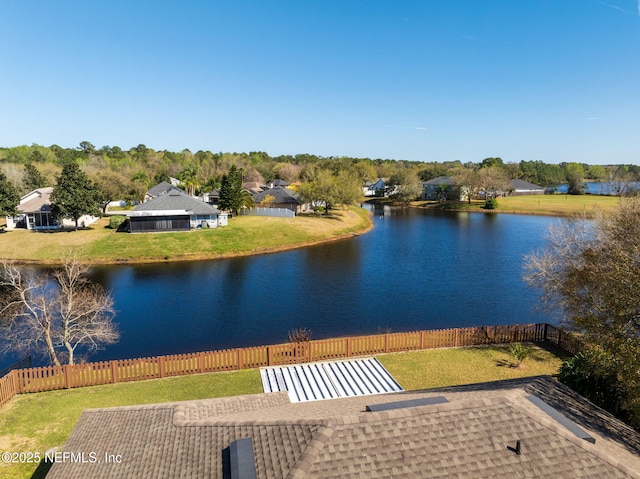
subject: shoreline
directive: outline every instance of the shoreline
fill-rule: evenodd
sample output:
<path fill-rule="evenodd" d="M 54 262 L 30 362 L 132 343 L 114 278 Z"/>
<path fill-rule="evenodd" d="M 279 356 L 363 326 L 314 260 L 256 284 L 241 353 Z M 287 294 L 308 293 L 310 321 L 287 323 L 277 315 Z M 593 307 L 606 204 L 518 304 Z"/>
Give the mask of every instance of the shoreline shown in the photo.
<path fill-rule="evenodd" d="M 117 258 L 113 259 L 101 258 L 78 258 L 82 264 L 97 265 L 133 265 L 198 261 L 224 259 L 276 253 L 315 246 L 323 244 L 351 239 L 370 232 L 374 228 L 371 212 L 366 212 L 367 223 L 357 230 L 335 235 L 330 237 L 289 244 L 270 247 L 261 247 L 249 249 L 242 251 L 215 253 L 196 253 L 189 255 L 162 257 Z M 7 260 L 19 265 L 46 266 L 58 266 L 63 263 L 57 260 L 8 258 L 0 257 L 0 261 Z M 78 249 L 83 248 L 79 245 Z"/>

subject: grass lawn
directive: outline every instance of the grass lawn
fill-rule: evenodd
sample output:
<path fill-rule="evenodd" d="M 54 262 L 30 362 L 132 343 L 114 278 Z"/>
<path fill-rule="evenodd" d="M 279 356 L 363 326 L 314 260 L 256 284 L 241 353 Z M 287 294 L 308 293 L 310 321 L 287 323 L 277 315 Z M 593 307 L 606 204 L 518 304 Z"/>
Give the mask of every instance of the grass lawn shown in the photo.
<path fill-rule="evenodd" d="M 378 359 L 389 372 L 406 390 L 425 389 L 541 375 L 556 375 L 564 357 L 559 351 L 543 349 L 537 346 L 525 345 L 531 349 L 531 355 L 517 368 L 512 367 L 514 360 L 510 353 L 508 344 L 497 346 L 485 346 L 416 351 L 379 356 Z"/>
<path fill-rule="evenodd" d="M 226 227 L 188 232 L 131 234 L 119 233 L 107 228 L 109 218 L 103 218 L 86 230 L 51 232 L 31 232 L 23 230 L 0 233 L 0 259 L 12 259 L 25 262 L 57 263 L 65 252 L 73 250 L 81 260 L 94 263 L 135 262 L 200 259 L 253 254 L 283 250 L 330 240 L 365 231 L 372 225 L 365 209 L 353 208 L 335 210 L 327 217 L 300 215 L 294 218 L 243 216 L 231 219 Z"/>
<path fill-rule="evenodd" d="M 613 196 L 581 195 L 570 195 L 557 194 L 551 195 L 515 196 L 504 198 L 498 198 L 498 208 L 494 210 L 483 210 L 484 201 L 472 201 L 471 205 L 466 202 L 447 202 L 442 204 L 430 201 L 422 201 L 412 202 L 413 206 L 426 208 L 450 210 L 507 213 L 561 216 L 583 215 L 592 216 L 599 210 L 603 211 L 612 210 L 618 205 L 620 198 Z"/>
<path fill-rule="evenodd" d="M 258 369 L 232 372 L 214 373 L 171 378 L 21 395 L 16 396 L 0 409 L 0 452 L 38 452 L 42 455 L 50 448 L 62 446 L 84 409 L 93 408 L 188 400 L 257 393 L 263 392 Z M 520 368 L 509 367 L 512 361 L 508 346 L 485 346 L 487 347 L 458 348 L 401 353 L 377 356 L 379 360 L 406 390 L 423 389 L 545 374 L 556 374 L 561 361 L 557 352 L 532 346 L 533 354 L 525 360 Z M 38 464 L 9 465 L 0 463 L 0 477 L 14 479 L 31 477 Z"/>

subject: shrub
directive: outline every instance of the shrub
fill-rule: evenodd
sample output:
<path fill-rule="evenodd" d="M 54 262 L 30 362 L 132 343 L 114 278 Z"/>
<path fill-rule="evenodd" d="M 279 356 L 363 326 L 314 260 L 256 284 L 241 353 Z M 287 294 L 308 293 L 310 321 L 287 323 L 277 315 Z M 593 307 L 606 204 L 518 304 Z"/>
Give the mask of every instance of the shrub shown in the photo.
<path fill-rule="evenodd" d="M 629 417 L 628 412 L 624 409 L 626 396 L 624 389 L 619 381 L 615 364 L 611 357 L 603 351 L 594 349 L 588 349 L 565 361 L 560 368 L 558 378 L 561 382 L 599 406 L 623 420 L 628 421 Z"/>
<path fill-rule="evenodd" d="M 510 348 L 510 352 L 515 361 L 516 361 L 513 367 L 519 367 L 522 363 L 531 353 L 530 349 L 525 347 L 522 343 L 513 343 Z"/>
<path fill-rule="evenodd" d="M 126 217 L 122 215 L 118 215 L 114 216 L 111 216 L 109 220 L 109 228 L 114 229 L 118 229 L 118 228 L 126 219 Z"/>
<path fill-rule="evenodd" d="M 483 207 L 484 209 L 488 209 L 492 210 L 497 208 L 498 206 L 498 201 L 496 198 L 490 197 L 491 198 L 487 198 Z"/>

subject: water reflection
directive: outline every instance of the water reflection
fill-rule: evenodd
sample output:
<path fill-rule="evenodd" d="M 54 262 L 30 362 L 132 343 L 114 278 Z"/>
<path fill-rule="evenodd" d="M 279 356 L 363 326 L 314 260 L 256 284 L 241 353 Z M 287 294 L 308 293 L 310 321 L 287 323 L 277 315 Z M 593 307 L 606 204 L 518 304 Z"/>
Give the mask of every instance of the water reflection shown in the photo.
<path fill-rule="evenodd" d="M 104 266 L 95 269 L 94 279 L 113 292 L 122 336 L 120 343 L 95 355 L 94 360 L 176 353 L 262 344 L 285 341 L 289 330 L 298 327 L 309 327 L 317 338 L 378 332 L 541 321 L 547 319 L 533 309 L 537 297 L 521 281 L 523 255 L 542 244 L 544 232 L 552 219 L 530 216 L 435 212 L 378 207 L 372 209 L 375 226 L 372 232 L 347 240 L 275 254 L 210 261 L 132 266 Z"/>

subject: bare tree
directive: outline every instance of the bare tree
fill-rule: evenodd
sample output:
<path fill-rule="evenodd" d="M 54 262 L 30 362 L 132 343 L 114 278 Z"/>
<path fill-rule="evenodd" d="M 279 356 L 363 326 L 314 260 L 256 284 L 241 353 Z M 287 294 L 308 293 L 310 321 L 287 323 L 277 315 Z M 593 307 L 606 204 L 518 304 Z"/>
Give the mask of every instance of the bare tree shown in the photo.
<path fill-rule="evenodd" d="M 75 256 L 67 255 L 64 259 L 62 266 L 51 273 L 29 272 L 18 268 L 14 263 L 4 260 L 0 263 L 0 285 L 4 290 L 3 300 L 0 306 L 0 327 L 3 339 L 2 349 L 22 352 L 27 351 L 43 352 L 48 356 L 52 364 L 59 365 L 64 361 L 69 364 L 74 364 L 76 349 L 91 351 L 118 341 L 119 337 L 116 324 L 112 321 L 115 314 L 112 297 L 98 285 L 90 283 L 86 277 L 89 267 L 80 263 Z"/>
<path fill-rule="evenodd" d="M 604 353 L 610 359 L 614 373 L 625 391 L 624 408 L 636 424 L 640 425 L 640 296 L 637 292 L 640 288 L 640 199 L 621 199 L 618 209 L 610 213 L 600 213 L 594 221 L 580 220 L 565 223 L 553 229 L 546 249 L 530 255 L 525 259 L 526 269 L 525 280 L 542 291 L 543 304 L 551 311 L 558 312 L 564 324 L 580 334 L 587 347 Z"/>

